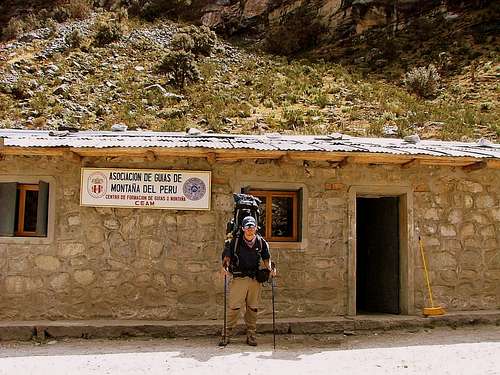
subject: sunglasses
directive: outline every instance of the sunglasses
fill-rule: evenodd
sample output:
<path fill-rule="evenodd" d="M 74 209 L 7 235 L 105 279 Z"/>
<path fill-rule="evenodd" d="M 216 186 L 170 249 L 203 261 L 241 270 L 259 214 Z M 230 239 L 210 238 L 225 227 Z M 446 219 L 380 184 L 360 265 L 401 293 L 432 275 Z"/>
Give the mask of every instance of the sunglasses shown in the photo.
<path fill-rule="evenodd" d="M 248 226 L 244 226 L 243 229 L 253 229 L 257 227 L 253 225 L 246 225 Z"/>

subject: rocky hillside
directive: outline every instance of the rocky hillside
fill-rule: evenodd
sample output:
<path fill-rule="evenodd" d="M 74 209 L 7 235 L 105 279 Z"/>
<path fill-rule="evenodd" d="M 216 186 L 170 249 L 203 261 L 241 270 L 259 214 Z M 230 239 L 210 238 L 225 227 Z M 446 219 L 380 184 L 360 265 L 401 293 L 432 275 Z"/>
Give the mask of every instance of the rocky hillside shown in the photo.
<path fill-rule="evenodd" d="M 20 7 L 4 7 L 3 12 L 17 15 L 3 28 L 4 41 L 0 45 L 0 127 L 55 129 L 69 127 L 81 129 L 108 129 L 114 124 L 126 124 L 130 129 L 179 130 L 194 127 L 211 132 L 252 133 L 257 132 L 323 133 L 342 132 L 355 135 L 400 136 L 417 133 L 423 138 L 471 140 L 482 136 L 497 141 L 500 137 L 498 27 L 494 20 L 498 5 L 485 1 L 475 4 L 464 2 L 459 6 L 447 6 L 435 1 L 298 0 L 194 1 L 188 13 L 179 0 L 165 14 L 187 14 L 190 22 L 209 25 L 219 32 L 218 38 L 205 28 L 190 27 L 161 17 L 154 20 L 161 12 L 146 11 L 148 5 L 127 2 L 128 8 L 107 5 L 100 8 L 74 6 L 87 2 L 73 0 L 66 17 L 48 9 L 41 18 Z M 40 13 L 44 2 L 32 6 Z M 427 67 L 408 74 L 416 67 Z"/>

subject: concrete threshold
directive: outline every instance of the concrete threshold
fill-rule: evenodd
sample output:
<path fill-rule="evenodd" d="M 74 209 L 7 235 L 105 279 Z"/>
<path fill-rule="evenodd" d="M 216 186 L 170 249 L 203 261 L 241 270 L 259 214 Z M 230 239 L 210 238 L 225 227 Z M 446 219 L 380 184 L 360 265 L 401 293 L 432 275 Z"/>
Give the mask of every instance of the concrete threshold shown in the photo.
<path fill-rule="evenodd" d="M 27 340 L 36 339 L 41 340 L 55 338 L 87 338 L 154 337 L 181 337 L 212 336 L 219 335 L 223 324 L 222 320 L 188 321 L 110 320 L 70 320 L 66 321 L 0 321 L 0 340 Z M 500 326 L 500 310 L 483 310 L 479 311 L 470 311 L 450 312 L 443 316 L 429 317 L 401 315 L 365 315 L 332 317 L 276 319 L 276 333 L 281 334 L 351 334 L 355 332 L 370 331 L 428 328 L 449 326 L 454 328 L 473 325 L 487 325 Z M 272 333 L 273 328 L 271 319 L 259 319 L 258 333 Z M 236 331 L 243 332 L 244 328 L 240 323 Z"/>

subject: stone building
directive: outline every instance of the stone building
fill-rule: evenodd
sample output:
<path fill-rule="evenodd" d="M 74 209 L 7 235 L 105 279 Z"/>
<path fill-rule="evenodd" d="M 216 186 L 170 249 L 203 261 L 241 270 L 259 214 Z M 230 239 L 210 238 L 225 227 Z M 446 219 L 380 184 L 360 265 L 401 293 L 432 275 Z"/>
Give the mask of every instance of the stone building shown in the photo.
<path fill-rule="evenodd" d="M 234 192 L 248 191 L 262 198 L 265 222 L 261 224 L 280 272 L 276 298 L 278 318 L 325 317 L 360 314 L 364 312 L 419 314 L 428 303 L 418 242 L 420 234 L 427 256 L 435 301 L 450 310 L 500 309 L 500 148 L 498 144 L 355 138 L 340 136 L 223 135 L 137 132 L 61 132 L 0 130 L 0 320 L 69 319 L 127 319 L 182 320 L 222 319 L 223 283 L 219 273 L 220 254 L 228 221 L 232 215 Z M 116 196 L 125 199 L 123 203 L 99 203 L 111 190 L 112 181 L 87 176 L 105 176 L 110 179 L 151 179 L 155 172 L 166 190 L 162 194 L 140 185 L 140 193 L 114 186 Z M 159 209 L 157 197 L 172 196 L 177 185 L 183 188 L 165 209 Z M 262 315 L 270 315 L 270 288 L 264 288 Z M 189 181 L 206 181 L 191 186 L 187 196 L 185 176 L 201 173 Z M 206 206 L 188 206 L 202 196 L 207 196 Z M 148 207 L 148 195 L 154 195 L 154 207 Z M 168 180 L 177 172 L 180 185 Z"/>

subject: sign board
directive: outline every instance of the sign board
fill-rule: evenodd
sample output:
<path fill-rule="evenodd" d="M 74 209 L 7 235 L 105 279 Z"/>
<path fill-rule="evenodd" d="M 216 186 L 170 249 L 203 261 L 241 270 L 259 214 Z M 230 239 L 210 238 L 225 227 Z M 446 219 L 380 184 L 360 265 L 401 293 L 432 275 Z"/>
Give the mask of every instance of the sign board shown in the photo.
<path fill-rule="evenodd" d="M 209 210 L 211 198 L 211 171 L 203 171 L 159 170 L 135 169 L 82 168 L 81 175 L 80 204 L 84 206 L 105 207 L 138 208 L 187 210 Z"/>

